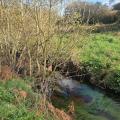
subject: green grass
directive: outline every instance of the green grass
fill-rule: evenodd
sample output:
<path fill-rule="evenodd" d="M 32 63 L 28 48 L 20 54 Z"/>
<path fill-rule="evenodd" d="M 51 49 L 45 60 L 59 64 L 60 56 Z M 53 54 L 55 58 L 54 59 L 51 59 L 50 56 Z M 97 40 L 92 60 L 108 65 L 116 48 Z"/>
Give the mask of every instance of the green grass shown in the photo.
<path fill-rule="evenodd" d="M 96 83 L 98 84 L 102 82 L 108 87 L 115 90 L 115 91 L 120 92 L 120 40 L 119 36 L 115 36 L 115 35 L 111 33 L 107 33 L 103 34 L 101 33 L 99 34 L 92 34 L 87 36 L 87 38 L 83 36 L 79 36 L 78 40 L 79 39 L 80 39 L 78 43 L 74 49 L 77 49 L 73 52 L 78 52 L 80 53 L 76 55 L 78 56 L 74 56 L 70 55 L 73 57 L 72 60 L 77 60 L 77 62 L 84 66 L 88 71 L 91 75 L 95 82 Z M 83 105 L 85 104 L 77 103 L 75 105 L 75 119 L 78 120 L 107 120 L 107 118 L 103 116 L 97 115 L 95 115 L 96 111 L 96 109 L 104 110 L 109 113 L 118 120 L 120 119 L 119 114 L 120 110 L 119 106 L 112 104 L 113 102 L 108 99 L 104 99 L 106 98 L 99 100 L 98 103 L 94 103 L 89 106 Z M 68 99 L 62 98 L 65 100 L 60 100 L 61 98 L 52 102 L 57 107 L 61 109 L 64 109 L 67 113 L 68 108 L 69 103 L 70 105 L 71 100 L 66 100 Z M 68 41 L 70 38 L 65 36 L 64 40 Z"/>
<path fill-rule="evenodd" d="M 111 34 L 91 34 L 93 35 L 89 35 L 83 42 L 84 37 L 80 39 L 79 43 L 75 47 L 70 50 L 68 46 L 67 50 L 65 47 L 64 44 L 65 42 L 69 43 L 69 39 L 70 39 L 69 35 L 66 35 L 65 38 L 60 39 L 57 41 L 54 49 L 56 53 L 56 59 L 57 57 L 57 52 L 58 46 L 61 45 L 61 46 L 60 52 L 64 47 L 66 50 L 62 52 L 66 52 L 69 51 L 69 54 L 73 53 L 77 51 L 77 52 L 76 56 L 72 55 L 71 56 L 73 60 L 77 60 L 77 62 L 84 64 L 93 77 L 98 84 L 102 81 L 109 87 L 117 91 L 120 91 L 120 48 L 119 50 L 120 42 L 120 38 Z M 24 80 L 20 79 L 15 79 L 7 81 L 6 83 L 0 82 L 0 119 L 5 120 L 46 120 L 46 113 L 39 116 L 35 116 L 38 109 L 35 107 L 37 106 L 40 99 L 38 94 L 33 92 L 31 86 L 33 82 L 31 78 L 26 77 Z M 95 103 L 90 106 L 90 108 L 80 103 L 76 103 L 78 104 L 75 104 L 75 116 L 76 120 L 106 120 L 106 118 L 100 116 L 96 116 L 90 113 L 94 111 L 96 107 L 98 107 Z M 63 98 L 65 100 L 58 100 L 53 102 L 56 107 L 63 109 L 66 111 L 68 110 L 68 106 L 71 101 L 67 99 Z M 13 89 L 17 89 L 25 91 L 28 93 L 28 97 L 25 99 L 21 99 L 19 95 L 13 91 L 15 90 Z M 117 116 L 118 113 L 116 112 L 114 107 L 108 106 L 108 110 L 114 115 Z M 60 56 L 61 60 L 64 53 L 60 53 L 62 54 Z M 49 120 L 50 120 L 54 119 L 51 117 L 49 117 Z M 58 38 L 56 37 L 55 36 L 54 40 Z M 58 42 L 61 42 L 61 44 L 58 44 Z M 67 56 L 67 53 L 65 57 L 69 57 Z M 103 74 L 104 78 L 102 79 Z M 71 45 L 73 44 L 72 42 Z"/>
<path fill-rule="evenodd" d="M 72 61 L 77 63 L 81 65 L 80 68 L 85 67 L 91 75 L 96 84 L 98 84 L 102 83 L 102 85 L 105 85 L 111 89 L 116 90 L 114 91 L 120 92 L 120 40 L 119 35 L 117 35 L 117 33 L 111 32 L 107 33 L 103 33 L 89 34 L 76 35 L 75 40 L 71 40 L 74 35 L 72 34 L 65 34 L 63 37 L 61 34 L 61 37 L 56 35 L 56 36 L 53 37 L 53 51 L 55 51 L 56 53 L 56 61 L 58 61 L 62 60 L 64 61 L 68 59 L 66 58 L 70 58 Z M 58 53 L 56 51 L 58 50 L 59 51 Z M 58 55 L 59 52 L 60 55 Z M 68 45 L 67 47 L 65 46 Z M 61 49 L 56 49 L 59 48 Z M 53 53 L 55 52 L 50 52 Z"/>
<path fill-rule="evenodd" d="M 83 105 L 79 104 L 80 105 L 76 105 L 76 120 L 81 120 L 79 119 L 84 120 L 106 120 L 108 119 L 101 116 L 95 116 L 95 115 L 90 113 L 88 110 L 88 108 Z"/>
<path fill-rule="evenodd" d="M 38 94 L 33 92 L 31 88 L 30 82 L 27 78 L 27 80 L 17 79 L 13 79 L 15 80 L 10 80 L 5 83 L 1 82 L 0 83 L 0 120 L 46 120 L 46 112 L 45 112 L 39 116 L 36 115 L 36 113 L 38 109 L 36 106 L 38 106 L 39 102 L 40 102 L 40 98 Z M 27 98 L 22 98 L 19 94 L 14 91 L 15 89 L 22 90 L 26 92 L 27 92 L 28 95 Z M 52 120 L 52 118 L 49 119 Z"/>
<path fill-rule="evenodd" d="M 120 40 L 119 36 L 115 36 L 109 33 L 110 34 L 93 34 L 89 36 L 89 41 L 88 41 L 85 43 L 83 48 L 80 48 L 80 52 L 79 59 L 82 64 L 86 65 L 88 70 L 92 75 L 94 79 L 95 79 L 97 83 L 100 83 L 102 80 L 109 88 L 114 89 L 117 91 L 120 91 Z M 104 76 L 103 78 L 101 77 Z"/>

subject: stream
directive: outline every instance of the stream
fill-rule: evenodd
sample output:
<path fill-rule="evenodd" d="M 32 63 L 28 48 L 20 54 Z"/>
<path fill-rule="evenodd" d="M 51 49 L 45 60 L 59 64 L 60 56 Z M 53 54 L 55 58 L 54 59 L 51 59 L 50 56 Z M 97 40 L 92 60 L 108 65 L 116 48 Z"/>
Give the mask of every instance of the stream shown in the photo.
<path fill-rule="evenodd" d="M 74 98 L 71 100 L 73 100 L 76 106 L 75 111 L 76 109 L 76 120 L 120 120 L 120 99 L 114 99 L 114 95 L 112 98 L 107 95 L 106 93 L 99 89 L 94 87 L 92 87 L 86 84 L 80 83 L 74 80 L 70 79 L 64 79 L 60 81 L 59 80 L 59 84 L 61 88 L 61 93 L 64 97 L 69 99 Z"/>

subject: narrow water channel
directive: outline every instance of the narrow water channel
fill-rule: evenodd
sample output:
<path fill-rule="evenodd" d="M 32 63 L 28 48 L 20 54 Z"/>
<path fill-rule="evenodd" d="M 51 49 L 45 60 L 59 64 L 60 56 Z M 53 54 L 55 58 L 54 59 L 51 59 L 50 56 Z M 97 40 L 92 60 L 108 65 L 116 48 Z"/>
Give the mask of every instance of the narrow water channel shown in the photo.
<path fill-rule="evenodd" d="M 115 98 L 113 97 L 111 98 L 107 96 L 104 92 L 100 90 L 90 86 L 86 84 L 82 84 L 74 80 L 68 79 L 64 79 L 59 82 L 60 87 L 61 85 L 62 91 L 63 92 L 61 92 L 63 96 L 69 99 L 73 98 L 75 98 L 71 100 L 73 100 L 76 106 L 76 120 L 120 120 L 120 103 L 119 98 L 117 101 L 113 99 Z"/>

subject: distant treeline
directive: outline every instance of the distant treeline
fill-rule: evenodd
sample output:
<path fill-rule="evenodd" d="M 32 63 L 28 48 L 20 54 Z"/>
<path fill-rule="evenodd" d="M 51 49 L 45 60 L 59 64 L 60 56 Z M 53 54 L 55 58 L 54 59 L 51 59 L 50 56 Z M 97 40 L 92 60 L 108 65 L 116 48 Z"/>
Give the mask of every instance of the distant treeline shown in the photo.
<path fill-rule="evenodd" d="M 74 2 L 70 4 L 65 8 L 65 12 L 64 17 L 62 21 L 64 21 L 64 23 L 68 23 L 70 24 L 74 23 L 87 24 L 98 24 L 96 23 L 105 24 L 111 24 L 116 22 L 119 21 L 120 15 L 120 3 L 115 4 L 112 8 L 108 7 L 107 5 L 103 5 L 100 3 L 94 3 L 96 4 L 85 2 Z"/>

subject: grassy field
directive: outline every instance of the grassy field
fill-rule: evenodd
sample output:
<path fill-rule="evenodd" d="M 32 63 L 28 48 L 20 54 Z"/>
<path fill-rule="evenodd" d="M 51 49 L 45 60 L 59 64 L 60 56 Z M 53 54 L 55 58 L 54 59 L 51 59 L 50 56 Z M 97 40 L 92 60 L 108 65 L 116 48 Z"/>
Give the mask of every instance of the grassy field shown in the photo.
<path fill-rule="evenodd" d="M 120 44 L 120 40 L 119 35 L 116 35 L 111 33 L 107 33 L 105 34 L 93 34 L 89 36 L 89 41 L 86 42 L 83 48 L 80 49 L 80 54 L 79 56 L 80 62 L 86 65 L 88 70 L 91 74 L 93 78 L 92 78 L 95 83 L 102 84 L 103 84 L 107 87 L 108 87 L 117 91 L 120 91 L 120 50 L 119 48 Z"/>

